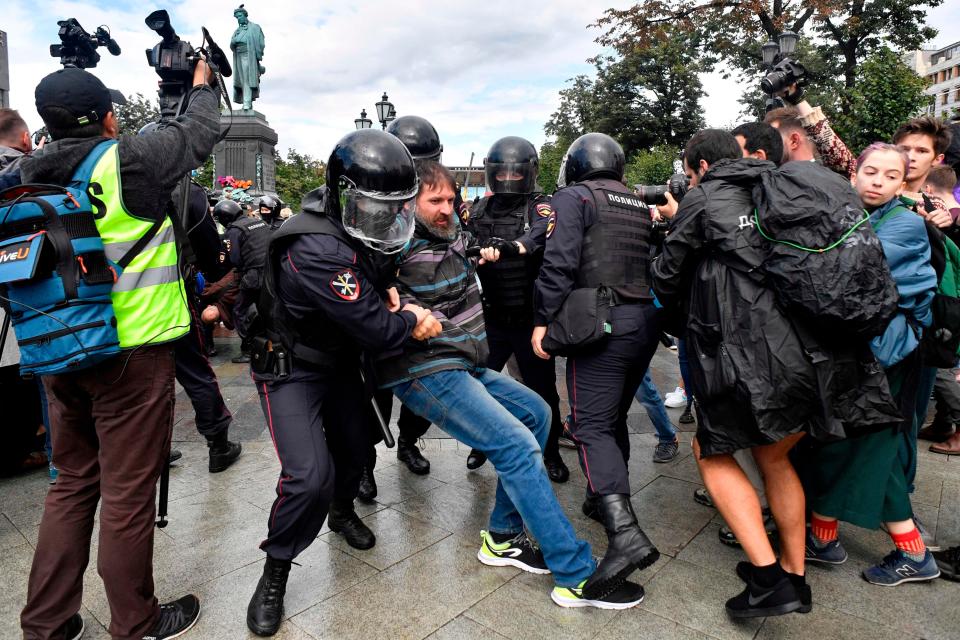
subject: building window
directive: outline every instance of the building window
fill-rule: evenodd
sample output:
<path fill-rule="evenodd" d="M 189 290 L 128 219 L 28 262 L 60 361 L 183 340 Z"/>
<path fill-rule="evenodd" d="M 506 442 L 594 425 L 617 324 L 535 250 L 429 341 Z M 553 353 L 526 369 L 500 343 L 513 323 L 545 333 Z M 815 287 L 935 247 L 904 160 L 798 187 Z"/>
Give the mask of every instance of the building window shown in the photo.
<path fill-rule="evenodd" d="M 953 68 L 949 68 L 944 71 L 944 80 L 951 80 L 953 76 Z"/>
<path fill-rule="evenodd" d="M 957 88 L 955 92 L 954 99 L 955 102 L 960 102 L 960 88 Z"/>
<path fill-rule="evenodd" d="M 946 92 L 942 94 L 941 99 L 941 104 L 945 106 L 948 102 L 948 95 L 950 95 Z"/>

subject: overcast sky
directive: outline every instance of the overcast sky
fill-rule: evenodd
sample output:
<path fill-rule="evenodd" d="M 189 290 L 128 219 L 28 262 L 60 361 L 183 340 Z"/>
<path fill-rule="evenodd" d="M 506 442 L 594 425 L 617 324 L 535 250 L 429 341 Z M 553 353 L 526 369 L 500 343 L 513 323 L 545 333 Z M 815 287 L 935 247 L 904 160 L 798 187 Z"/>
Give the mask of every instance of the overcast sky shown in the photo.
<path fill-rule="evenodd" d="M 437 128 L 445 147 L 444 160 L 447 164 L 467 164 L 473 151 L 478 165 L 493 141 L 507 135 L 521 135 L 540 145 L 544 140 L 543 125 L 558 104 L 558 91 L 569 77 L 592 70 L 585 59 L 599 52 L 596 29 L 586 28 L 609 6 L 629 6 L 631 2 L 611 0 L 489 0 L 469 2 L 431 0 L 324 2 L 247 0 L 250 20 L 262 26 L 266 41 L 260 99 L 254 105 L 278 132 L 281 152 L 291 147 L 324 159 L 340 136 L 352 129 L 362 107 L 376 121 L 374 104 L 386 90 L 399 115 L 415 114 L 428 118 Z M 57 40 L 57 20 L 75 16 L 89 32 L 106 23 L 124 52 L 117 58 L 100 49 L 103 59 L 94 71 L 108 86 L 129 94 L 155 95 L 157 75 L 147 65 L 143 51 L 159 40 L 142 22 L 154 8 L 168 8 L 179 36 L 197 45 L 203 24 L 226 50 L 236 22 L 232 15 L 237 0 L 184 0 L 157 5 L 123 0 L 69 1 L 4 0 L 0 28 L 9 34 L 12 106 L 19 109 L 33 130 L 42 124 L 33 107 L 33 89 L 41 77 L 59 67 L 47 48 Z M 709 97 L 703 102 L 708 124 L 725 127 L 737 121 L 739 87 L 714 75 L 704 78 Z M 941 29 L 936 47 L 960 39 L 960 2 L 951 0 L 931 13 L 930 24 Z"/>

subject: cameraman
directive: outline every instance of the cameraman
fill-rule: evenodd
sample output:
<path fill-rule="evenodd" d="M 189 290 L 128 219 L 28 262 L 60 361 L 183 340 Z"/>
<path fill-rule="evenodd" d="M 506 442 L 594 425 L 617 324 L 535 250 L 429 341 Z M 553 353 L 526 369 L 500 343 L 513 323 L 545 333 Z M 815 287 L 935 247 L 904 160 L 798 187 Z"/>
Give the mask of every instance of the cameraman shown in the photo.
<path fill-rule="evenodd" d="M 76 373 L 47 376 L 43 379 L 50 401 L 50 417 L 60 476 L 47 496 L 29 581 L 27 603 L 20 617 L 25 639 L 78 638 L 84 625 L 79 612 L 95 514 L 101 500 L 98 565 L 111 611 L 109 631 L 113 638 L 171 638 L 191 627 L 199 617 L 199 600 L 192 594 L 160 607 L 154 593 L 152 560 L 156 485 L 170 448 L 175 389 L 172 342 L 187 332 L 190 321 L 169 210 L 170 194 L 180 177 L 207 159 L 219 135 L 219 107 L 208 66 L 201 60 L 196 66 L 186 112 L 157 131 L 140 136 L 124 136 L 96 162 L 90 185 L 95 222 L 108 258 L 115 261 L 147 234 L 159 228 L 144 250 L 125 269 L 114 285 L 112 296 L 122 354 Z M 37 110 L 55 141 L 21 161 L 22 182 L 67 185 L 75 168 L 105 139 L 118 139 L 118 126 L 109 91 L 93 74 L 70 66 L 44 77 L 35 92 Z"/>

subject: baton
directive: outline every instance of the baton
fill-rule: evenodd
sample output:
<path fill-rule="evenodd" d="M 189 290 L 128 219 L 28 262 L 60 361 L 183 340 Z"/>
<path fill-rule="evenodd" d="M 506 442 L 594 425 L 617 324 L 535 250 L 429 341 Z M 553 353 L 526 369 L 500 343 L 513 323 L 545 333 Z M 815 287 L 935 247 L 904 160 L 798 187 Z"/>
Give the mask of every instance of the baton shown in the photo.
<path fill-rule="evenodd" d="M 389 427 L 380 410 L 375 396 L 371 393 L 370 401 L 375 415 L 383 436 L 386 448 L 393 448 L 395 445 L 395 439 Z M 361 364 L 359 371 L 362 383 L 366 389 L 367 386 L 366 376 L 363 371 L 363 367 Z"/>

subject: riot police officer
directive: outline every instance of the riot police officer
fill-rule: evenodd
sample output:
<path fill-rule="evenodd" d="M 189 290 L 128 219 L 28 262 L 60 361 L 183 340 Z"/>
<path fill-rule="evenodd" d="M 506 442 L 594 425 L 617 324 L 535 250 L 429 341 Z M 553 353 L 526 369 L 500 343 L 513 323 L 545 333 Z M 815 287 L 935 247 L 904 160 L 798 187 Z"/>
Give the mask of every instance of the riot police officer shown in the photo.
<path fill-rule="evenodd" d="M 542 358 L 550 357 L 543 346 L 568 354 L 566 373 L 571 409 L 570 430 L 588 483 L 587 494 L 602 515 L 610 544 L 596 574 L 585 584 L 585 591 L 597 592 L 656 561 L 660 554 L 640 528 L 631 505 L 627 463 L 630 454 L 626 414 L 658 344 L 659 323 L 650 286 L 650 232 L 652 224 L 648 208 L 622 183 L 626 158 L 620 144 L 605 134 L 589 133 L 572 142 L 561 165 L 557 192 L 553 195 L 544 260 L 535 289 L 535 324 L 532 340 L 534 351 Z M 579 326 L 583 317 L 593 319 L 590 327 Z M 567 341 L 569 336 L 577 336 L 579 348 Z M 601 323 L 606 305 L 610 305 L 606 321 Z M 567 331 L 555 331 L 562 325 Z"/>
<path fill-rule="evenodd" d="M 271 223 L 259 215 L 251 216 L 240 216 L 228 227 L 225 235 L 228 248 L 228 256 L 231 263 L 236 270 L 239 283 L 239 293 L 235 309 L 235 323 L 237 331 L 241 338 L 241 355 L 231 359 L 235 363 L 245 363 L 250 361 L 248 329 L 253 319 L 249 314 L 259 295 L 260 281 L 268 245 L 273 229 Z"/>
<path fill-rule="evenodd" d="M 260 217 L 269 225 L 272 230 L 278 229 L 284 220 L 280 217 L 280 212 L 283 207 L 282 201 L 275 195 L 268 194 L 261 196 L 258 200 L 257 205 Z"/>
<path fill-rule="evenodd" d="M 500 247 L 500 259 L 480 266 L 477 271 L 482 285 L 484 316 L 490 353 L 487 366 L 496 371 L 502 370 L 510 356 L 514 354 L 524 384 L 543 398 L 551 408 L 552 416 L 550 433 L 544 451 L 544 463 L 553 482 L 565 482 L 569 477 L 569 471 L 560 456 L 558 442 L 562 429 L 554 359 L 542 360 L 534 354 L 530 341 L 533 324 L 533 288 L 541 265 L 548 221 L 552 213 L 549 196 L 540 193 L 538 185 L 538 156 L 533 144 L 521 137 L 509 136 L 496 141 L 490 149 L 484 162 L 487 188 L 493 193 L 473 206 L 466 226 L 482 244 Z M 482 465 L 487 458 L 482 451 L 472 450 L 467 459 L 467 467 L 473 469 Z"/>
<path fill-rule="evenodd" d="M 397 139 L 379 130 L 353 131 L 338 142 L 329 159 L 326 174 L 328 199 L 318 190 L 306 196 L 304 212 L 290 219 L 270 239 L 259 310 L 265 333 L 254 337 L 252 369 L 266 420 L 282 466 L 268 522 L 269 534 L 260 547 L 267 553 L 264 571 L 248 607 L 247 626 L 260 636 L 276 633 L 283 616 L 283 597 L 292 560 L 315 540 L 330 509 L 330 526 L 335 532 L 344 524 L 334 495 L 355 495 L 369 438 L 364 431 L 365 395 L 359 368 L 362 351 L 398 350 L 408 338 L 425 339 L 440 334 L 440 323 L 420 306 L 408 305 L 399 310 L 399 298 L 384 288 L 395 271 L 388 254 L 399 251 L 412 237 L 418 181 L 412 157 Z M 330 456 L 339 453 L 336 473 Z M 322 209 L 310 205 L 312 200 L 323 201 Z M 353 485 L 341 491 L 334 485 Z M 353 464 L 338 462 L 352 458 Z"/>

